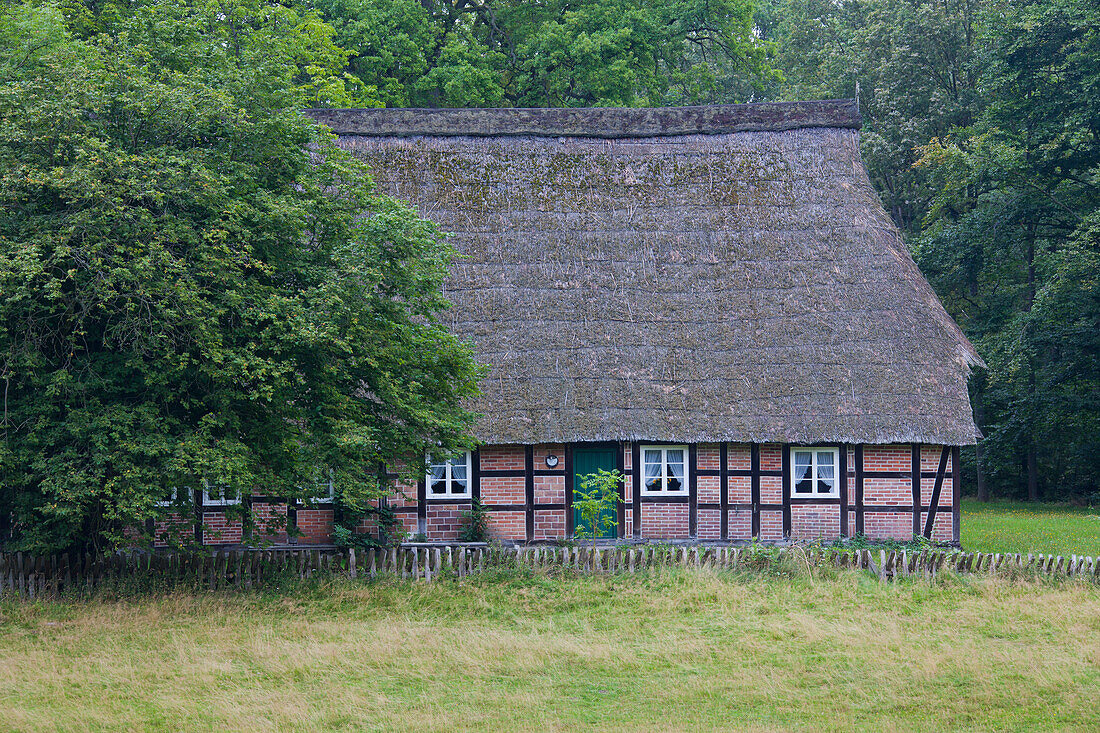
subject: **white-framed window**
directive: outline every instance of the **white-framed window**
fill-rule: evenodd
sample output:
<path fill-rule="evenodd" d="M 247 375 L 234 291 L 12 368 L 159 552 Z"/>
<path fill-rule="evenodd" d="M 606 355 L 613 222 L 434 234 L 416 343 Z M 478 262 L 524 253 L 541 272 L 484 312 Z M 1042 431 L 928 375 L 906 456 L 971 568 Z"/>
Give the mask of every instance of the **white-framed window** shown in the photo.
<path fill-rule="evenodd" d="M 173 487 L 167 494 L 163 495 L 164 498 L 156 502 L 157 506 L 162 507 L 170 507 L 180 505 L 180 491 L 177 487 Z M 182 490 L 183 503 L 190 504 L 191 492 L 187 489 Z"/>
<path fill-rule="evenodd" d="M 839 452 L 837 448 L 821 447 L 791 447 L 791 497 L 827 496 L 839 496 L 839 483 L 838 472 Z"/>
<path fill-rule="evenodd" d="M 688 495 L 687 459 L 688 447 L 681 445 L 670 446 L 640 446 L 640 452 L 643 470 L 641 491 L 642 495 Z"/>
<path fill-rule="evenodd" d="M 235 505 L 240 503 L 241 499 L 238 493 L 232 489 L 223 485 L 212 485 L 204 480 L 203 485 L 203 502 L 204 506 L 220 506 Z"/>
<path fill-rule="evenodd" d="M 471 452 L 467 451 L 449 456 L 443 455 L 430 455 L 428 461 L 428 470 L 426 478 L 426 499 L 437 499 L 466 498 L 471 497 L 471 466 L 472 456 Z"/>
<path fill-rule="evenodd" d="M 333 476 L 333 472 L 330 470 L 320 478 L 317 484 L 317 493 L 309 499 L 314 503 L 333 503 L 335 495 Z"/>

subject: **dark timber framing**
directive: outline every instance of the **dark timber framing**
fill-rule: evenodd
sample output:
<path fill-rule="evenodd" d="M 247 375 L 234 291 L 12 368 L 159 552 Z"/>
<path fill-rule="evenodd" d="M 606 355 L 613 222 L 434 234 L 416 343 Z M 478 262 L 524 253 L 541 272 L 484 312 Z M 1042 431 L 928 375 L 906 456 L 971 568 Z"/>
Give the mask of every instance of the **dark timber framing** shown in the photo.
<path fill-rule="evenodd" d="M 760 444 L 752 443 L 750 449 L 750 499 L 752 507 L 751 538 L 760 538 L 760 510 Z"/>
<path fill-rule="evenodd" d="M 790 537 L 792 533 L 792 520 L 790 482 L 791 471 L 790 460 L 790 444 L 784 444 L 782 448 L 782 468 L 783 476 L 781 492 L 783 516 L 783 537 Z M 820 503 L 819 499 L 808 503 Z M 811 476 L 811 480 L 816 481 L 815 477 Z"/>
<path fill-rule="evenodd" d="M 840 527 L 840 537 L 848 537 L 848 486 L 847 482 L 848 476 L 847 444 L 838 444 L 839 495 L 840 503 L 839 517 Z"/>
<path fill-rule="evenodd" d="M 417 484 L 417 533 L 426 533 L 427 529 L 426 508 L 427 510 L 426 491 L 426 479 L 421 479 Z"/>
<path fill-rule="evenodd" d="M 945 445 L 941 451 L 940 459 L 936 475 L 933 491 L 930 499 L 927 518 L 923 535 L 927 538 L 931 538 L 939 502 L 940 495 L 945 474 L 950 448 Z M 952 480 L 954 485 L 954 479 L 955 467 L 953 464 L 952 469 Z M 954 512 L 954 500 L 952 508 Z"/>
<path fill-rule="evenodd" d="M 860 445 L 855 446 L 855 480 L 856 484 L 855 488 L 856 510 L 856 535 L 863 535 L 865 532 L 864 515 L 865 511 L 864 500 L 864 448 L 861 443 Z"/>
<path fill-rule="evenodd" d="M 626 480 L 625 477 L 622 483 L 619 487 L 619 494 L 620 500 L 616 506 L 617 521 L 616 528 L 617 537 L 621 539 L 627 537 L 627 531 L 625 525 L 625 504 Z M 628 448 L 627 444 L 619 443 L 615 443 L 616 455 L 616 470 L 625 475 L 625 468 L 624 451 Z"/>
<path fill-rule="evenodd" d="M 688 532 L 689 538 L 695 539 L 697 535 L 697 513 L 698 509 L 697 480 L 697 444 L 691 443 L 688 447 L 688 464 L 687 468 L 688 476 L 689 509 L 688 520 Z"/>
<path fill-rule="evenodd" d="M 632 513 L 633 535 L 636 539 L 641 537 L 641 494 L 640 490 L 641 486 L 641 478 L 642 470 L 640 464 L 640 444 L 636 442 L 631 443 L 632 461 Z"/>
<path fill-rule="evenodd" d="M 719 468 L 720 490 L 720 540 L 728 540 L 728 513 L 729 509 L 728 480 L 728 442 L 721 442 L 719 448 Z"/>
<path fill-rule="evenodd" d="M 574 453 L 578 446 L 615 449 L 615 468 L 624 475 L 617 515 L 617 539 L 641 538 L 643 504 L 688 505 L 688 537 L 699 539 L 698 510 L 719 511 L 718 536 L 707 539 L 730 540 L 730 512 L 751 511 L 751 538 L 760 538 L 762 512 L 781 512 L 784 537 L 792 536 L 794 506 L 837 506 L 839 510 L 839 537 L 850 537 L 849 518 L 855 511 L 855 534 L 865 534 L 865 514 L 911 515 L 916 535 L 931 539 L 939 513 L 952 511 L 952 543 L 959 543 L 961 484 L 958 446 L 942 446 L 936 470 L 922 470 L 923 443 L 909 443 L 910 470 L 864 470 L 865 446 L 861 444 L 833 443 L 813 444 L 837 448 L 840 473 L 837 497 L 791 496 L 792 444 L 780 444 L 782 470 L 762 470 L 762 446 L 774 444 L 748 444 L 750 468 L 730 468 L 730 442 L 718 442 L 718 468 L 699 468 L 699 443 L 687 444 L 688 496 L 642 496 L 641 442 L 619 442 L 564 443 L 564 459 L 562 467 L 544 470 L 535 468 L 535 445 L 523 445 L 523 469 L 481 469 L 479 449 L 471 450 L 471 498 L 428 498 L 426 479 L 416 482 L 416 505 L 393 507 L 394 513 L 416 516 L 418 534 L 426 530 L 428 508 L 432 505 L 470 506 L 473 501 L 481 501 L 482 478 L 524 478 L 523 503 L 483 505 L 488 511 L 525 513 L 523 541 L 534 542 L 537 511 L 564 512 L 566 532 L 570 538 L 576 529 L 573 515 Z M 867 479 L 909 479 L 913 500 L 908 504 L 866 504 L 865 483 Z M 284 497 L 255 494 L 241 499 L 246 512 L 255 505 L 285 503 L 288 533 L 293 534 L 299 509 L 314 508 L 312 504 Z M 206 506 L 202 490 L 191 490 L 195 542 L 205 544 L 205 515 L 224 513 L 228 508 L 220 504 Z M 536 476 L 562 476 L 566 500 L 538 503 L 535 493 Z M 761 499 L 761 476 L 782 477 L 781 501 L 764 503 Z M 750 478 L 750 502 L 732 502 L 729 478 L 737 476 Z M 719 478 L 719 501 L 700 502 L 698 477 Z M 936 479 L 927 503 L 923 502 L 923 480 Z M 626 481 L 630 481 L 632 518 L 627 523 Z M 950 504 L 944 494 L 944 483 L 951 478 Z M 384 473 L 386 479 L 396 479 L 398 474 Z M 294 544 L 296 538 L 288 536 L 287 543 Z M 251 539 L 243 534 L 242 543 Z M 849 455 L 853 460 L 849 470 Z"/>
<path fill-rule="evenodd" d="M 565 455 L 564 459 L 565 469 L 565 519 L 566 537 L 569 538 L 573 537 L 575 531 L 573 513 L 573 490 L 574 486 L 573 465 L 573 446 L 570 442 L 565 445 Z"/>
<path fill-rule="evenodd" d="M 919 536 L 921 532 L 920 520 L 921 518 L 921 511 L 920 507 L 921 499 L 921 445 L 913 442 L 910 446 L 911 462 L 910 479 L 911 477 L 912 507 L 912 533 L 914 537 Z"/>
<path fill-rule="evenodd" d="M 480 454 L 479 449 L 474 449 L 471 453 L 471 503 L 474 501 L 480 501 L 481 491 L 481 487 L 480 482 L 481 478 L 480 461 Z"/>
<path fill-rule="evenodd" d="M 535 502 L 534 493 L 534 470 L 533 449 L 533 445 L 524 445 L 524 459 L 525 499 L 525 538 L 528 542 L 534 538 L 534 506 Z"/>

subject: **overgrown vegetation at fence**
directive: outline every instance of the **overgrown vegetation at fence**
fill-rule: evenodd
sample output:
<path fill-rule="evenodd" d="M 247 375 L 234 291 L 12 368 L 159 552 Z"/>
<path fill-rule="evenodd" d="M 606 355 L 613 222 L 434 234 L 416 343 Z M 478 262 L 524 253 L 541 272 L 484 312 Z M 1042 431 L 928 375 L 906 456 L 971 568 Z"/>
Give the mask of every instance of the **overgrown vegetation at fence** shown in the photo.
<path fill-rule="evenodd" d="M 324 576 L 345 576 L 353 579 L 392 576 L 404 579 L 431 581 L 443 578 L 463 578 L 490 570 L 525 570 L 582 574 L 633 574 L 674 568 L 753 571 L 794 565 L 810 570 L 823 567 L 863 569 L 885 581 L 908 577 L 932 577 L 942 573 L 1002 573 L 1078 577 L 1100 583 L 1100 558 L 1080 555 L 989 554 L 930 549 L 915 551 L 802 547 L 778 548 L 761 546 L 729 547 L 649 545 L 633 547 L 595 546 L 554 547 L 462 546 L 408 547 L 365 550 L 220 550 L 209 553 L 120 553 L 103 556 L 81 555 L 25 556 L 21 553 L 0 554 L 0 592 L 12 592 L 28 599 L 86 594 L 102 588 L 158 589 L 189 588 L 194 590 L 262 587 L 278 580 Z"/>

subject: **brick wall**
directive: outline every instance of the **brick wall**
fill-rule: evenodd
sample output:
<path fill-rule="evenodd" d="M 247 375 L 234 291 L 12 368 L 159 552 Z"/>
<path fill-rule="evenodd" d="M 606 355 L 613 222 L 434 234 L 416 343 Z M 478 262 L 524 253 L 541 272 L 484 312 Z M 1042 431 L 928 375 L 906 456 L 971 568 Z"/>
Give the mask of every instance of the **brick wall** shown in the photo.
<path fill-rule="evenodd" d="M 552 540 L 565 539 L 566 533 L 565 510 L 536 510 L 534 514 L 534 540 Z"/>
<path fill-rule="evenodd" d="M 521 476 L 492 476 L 492 471 L 521 471 L 526 467 L 524 446 L 486 446 L 479 450 L 481 472 L 480 493 L 483 503 L 501 508 L 489 511 L 490 536 L 504 540 L 526 540 L 526 479 Z M 864 472 L 891 472 L 902 476 L 864 476 L 864 504 L 870 506 L 909 507 L 913 501 L 910 473 L 911 446 L 863 446 Z M 389 501 L 410 536 L 425 531 L 430 540 L 455 540 L 469 504 L 426 503 L 423 524 L 419 521 L 415 486 L 406 486 Z M 689 504 L 650 502 L 641 503 L 640 539 L 686 539 L 689 535 Z M 840 535 L 840 508 L 835 505 L 798 504 L 791 507 L 791 532 L 794 540 L 832 539 Z M 550 453 L 559 457 L 558 474 L 533 476 L 535 504 L 566 504 L 564 467 L 565 445 L 551 444 L 531 447 L 535 470 L 546 471 L 545 459 Z M 864 531 L 870 537 L 908 540 L 912 535 L 912 513 L 907 511 L 865 512 Z M 331 543 L 332 509 L 324 507 L 296 511 L 301 544 Z M 253 506 L 258 524 L 256 539 L 266 538 L 275 542 L 286 542 L 286 504 L 259 501 Z M 208 510 L 202 515 L 207 528 L 204 540 L 207 544 L 236 544 L 243 540 L 240 522 L 227 520 L 220 510 Z M 533 540 L 565 539 L 569 509 L 540 509 L 533 512 Z M 952 480 L 946 476 L 942 488 L 933 537 L 941 542 L 952 538 Z M 717 508 L 696 508 L 696 538 L 715 541 L 721 537 L 722 512 Z M 765 506 L 782 504 L 789 483 L 781 476 L 759 476 L 760 500 Z M 731 508 L 726 515 L 729 540 L 746 540 L 751 537 L 752 511 Z M 763 508 L 759 516 L 760 538 L 765 541 L 783 540 L 783 511 Z M 720 476 L 696 476 L 696 497 L 700 505 L 718 505 L 722 502 Z M 751 479 L 747 476 L 728 476 L 728 503 L 745 505 L 751 502 Z M 848 535 L 856 532 L 855 450 L 848 450 Z M 699 471 L 718 471 L 722 448 L 717 444 L 699 444 L 695 453 Z M 734 443 L 727 446 L 728 469 L 738 471 L 751 469 L 752 446 Z M 776 444 L 759 445 L 760 469 L 768 473 L 782 470 L 783 446 Z M 165 534 L 176 532 L 190 539 L 189 515 L 177 521 L 164 520 L 157 523 L 158 544 L 163 546 Z M 921 471 L 933 472 L 939 467 L 940 446 L 922 446 L 920 452 Z M 632 480 L 626 486 L 623 536 L 633 536 Z M 921 477 L 921 503 L 929 503 L 936 479 Z M 631 471 L 632 445 L 622 444 L 624 468 Z M 356 530 L 376 534 L 376 521 L 370 516 Z"/>
<path fill-rule="evenodd" d="M 643 538 L 684 539 L 689 538 L 689 508 L 687 504 L 680 504 L 650 502 L 646 502 L 641 505 L 641 530 Z"/>
<path fill-rule="evenodd" d="M 836 505 L 793 505 L 791 509 L 791 538 L 797 541 L 832 540 L 840 537 L 840 507 Z"/>
<path fill-rule="evenodd" d="M 315 509 L 298 509 L 296 513 L 296 522 L 300 535 L 297 540 L 298 544 L 328 544 L 332 542 L 333 512 L 332 508 L 317 508 Z"/>
<path fill-rule="evenodd" d="M 524 540 L 526 535 L 526 517 L 524 511 L 490 511 L 488 515 L 489 532 L 492 539 L 511 540 Z"/>
<path fill-rule="evenodd" d="M 251 506 L 254 524 L 254 538 L 260 542 L 286 544 L 288 535 L 287 528 L 287 503 L 280 503 L 254 502 Z"/>
<path fill-rule="evenodd" d="M 718 540 L 721 536 L 720 528 L 721 514 L 721 510 L 713 509 L 699 509 L 697 515 L 697 538 L 701 540 Z"/>
<path fill-rule="evenodd" d="M 460 530 L 464 523 L 462 516 L 463 512 L 468 511 L 469 505 L 456 505 L 452 504 L 442 505 L 433 505 L 429 502 L 426 508 L 426 534 L 430 539 L 447 540 L 452 541 L 457 539 Z"/>
<path fill-rule="evenodd" d="M 154 523 L 154 546 L 159 548 L 168 547 L 177 547 L 191 545 L 194 541 L 195 518 L 193 512 L 174 512 L 167 517 Z"/>
<path fill-rule="evenodd" d="M 509 445 L 503 446 L 484 446 L 479 449 L 480 466 L 481 470 L 522 470 L 525 466 L 525 446 Z"/>
<path fill-rule="evenodd" d="M 203 521 L 203 545 L 229 544 L 240 544 L 243 539 L 243 526 L 239 520 L 232 519 L 223 512 L 206 512 L 202 513 Z"/>

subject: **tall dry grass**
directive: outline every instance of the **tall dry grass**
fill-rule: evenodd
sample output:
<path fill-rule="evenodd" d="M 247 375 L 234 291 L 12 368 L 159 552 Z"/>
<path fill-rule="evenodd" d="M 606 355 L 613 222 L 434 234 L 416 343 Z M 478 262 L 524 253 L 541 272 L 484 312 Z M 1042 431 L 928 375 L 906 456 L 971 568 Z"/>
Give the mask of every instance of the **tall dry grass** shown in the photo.
<path fill-rule="evenodd" d="M 419 584 L 397 582 L 304 584 L 284 594 L 173 595 L 129 601 L 34 605 L 0 603 L 0 728 L 15 730 L 567 730 L 684 730 L 717 729 L 790 730 L 1097 729 L 1100 722 L 1100 587 L 1083 583 L 949 577 L 882 585 L 861 572 L 824 573 L 815 578 L 780 571 L 778 576 L 672 571 L 659 576 L 582 578 L 509 573 L 474 581 Z"/>

